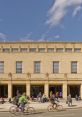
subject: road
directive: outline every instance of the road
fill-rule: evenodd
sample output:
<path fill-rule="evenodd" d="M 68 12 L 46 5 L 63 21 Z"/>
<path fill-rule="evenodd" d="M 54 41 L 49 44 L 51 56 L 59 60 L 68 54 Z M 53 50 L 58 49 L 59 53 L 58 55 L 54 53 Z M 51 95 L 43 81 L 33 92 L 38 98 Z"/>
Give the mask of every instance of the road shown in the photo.
<path fill-rule="evenodd" d="M 69 110 L 58 112 L 46 112 L 48 111 L 41 112 L 37 112 L 34 114 L 29 115 L 25 115 L 17 116 L 18 117 L 82 117 L 82 109 L 72 109 L 74 110 Z M 6 112 L 0 112 L 0 117 L 17 117 L 14 115 L 9 114 L 11 113 Z"/>

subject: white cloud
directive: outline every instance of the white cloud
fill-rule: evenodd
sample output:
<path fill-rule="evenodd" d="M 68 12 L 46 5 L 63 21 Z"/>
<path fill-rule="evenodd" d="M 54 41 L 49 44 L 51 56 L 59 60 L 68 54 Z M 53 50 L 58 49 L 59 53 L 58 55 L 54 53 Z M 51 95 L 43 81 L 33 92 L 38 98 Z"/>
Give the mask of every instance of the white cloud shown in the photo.
<path fill-rule="evenodd" d="M 59 24 L 64 16 L 65 16 L 68 11 L 69 6 L 70 7 L 73 7 L 74 8 L 74 12 L 76 13 L 72 13 L 76 15 L 77 14 L 80 9 L 81 11 L 82 0 L 54 0 L 53 6 L 51 7 L 48 13 L 49 17 L 49 19 L 45 22 L 48 24 L 52 26 L 55 26 Z"/>
<path fill-rule="evenodd" d="M 82 7 L 80 6 L 79 6 L 74 10 L 73 15 L 74 16 L 76 16 L 78 12 L 82 10 Z"/>
<path fill-rule="evenodd" d="M 26 42 L 29 41 L 27 42 L 31 41 L 35 41 L 31 39 L 32 32 L 29 33 L 22 38 L 20 38 L 20 41 L 24 41 Z"/>
<path fill-rule="evenodd" d="M 0 34 L 0 41 L 6 41 L 7 36 L 5 35 L 7 34 L 1 33 Z"/>
<path fill-rule="evenodd" d="M 55 35 L 54 38 L 58 39 L 59 37 L 60 39 L 60 35 Z"/>

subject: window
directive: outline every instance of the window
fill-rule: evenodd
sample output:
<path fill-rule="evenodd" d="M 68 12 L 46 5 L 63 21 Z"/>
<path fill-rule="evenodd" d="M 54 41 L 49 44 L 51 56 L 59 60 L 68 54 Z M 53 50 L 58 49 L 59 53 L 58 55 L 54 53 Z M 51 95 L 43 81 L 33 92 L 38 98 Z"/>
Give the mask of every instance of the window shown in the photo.
<path fill-rule="evenodd" d="M 65 48 L 65 52 L 72 52 L 72 48 Z"/>
<path fill-rule="evenodd" d="M 38 52 L 45 52 L 45 48 L 38 48 Z"/>
<path fill-rule="evenodd" d="M 3 50 L 1 51 L 6 52 L 10 52 L 10 48 L 3 48 Z"/>
<path fill-rule="evenodd" d="M 22 73 L 22 61 L 16 61 L 16 73 Z"/>
<path fill-rule="evenodd" d="M 76 61 L 72 61 L 71 64 L 71 73 L 77 73 L 77 62 Z"/>
<path fill-rule="evenodd" d="M 59 63 L 60 62 L 57 61 L 53 62 L 53 73 L 59 73 Z"/>
<path fill-rule="evenodd" d="M 20 52 L 27 52 L 29 50 L 26 48 L 20 48 Z"/>
<path fill-rule="evenodd" d="M 54 48 L 49 48 L 48 47 L 47 52 L 54 52 Z"/>
<path fill-rule="evenodd" d="M 11 51 L 14 52 L 18 52 L 19 50 L 19 48 L 12 48 Z"/>
<path fill-rule="evenodd" d="M 81 52 L 81 48 L 74 48 L 74 52 Z"/>
<path fill-rule="evenodd" d="M 0 61 L 0 73 L 4 73 L 4 61 Z"/>
<path fill-rule="evenodd" d="M 29 48 L 29 52 L 36 52 L 36 48 Z"/>
<path fill-rule="evenodd" d="M 34 64 L 34 73 L 40 73 L 40 61 L 35 61 Z"/>
<path fill-rule="evenodd" d="M 56 52 L 63 52 L 63 48 L 56 48 Z"/>

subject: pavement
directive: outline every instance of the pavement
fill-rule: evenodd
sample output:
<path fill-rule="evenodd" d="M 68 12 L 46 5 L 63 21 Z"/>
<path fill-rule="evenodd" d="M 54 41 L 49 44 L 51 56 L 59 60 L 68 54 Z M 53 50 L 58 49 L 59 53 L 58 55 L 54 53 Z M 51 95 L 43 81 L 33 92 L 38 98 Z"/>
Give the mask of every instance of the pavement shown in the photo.
<path fill-rule="evenodd" d="M 70 106 L 69 108 L 67 103 L 66 105 L 66 100 L 62 99 L 60 101 L 59 99 L 59 104 L 61 104 L 62 105 L 64 109 L 73 109 L 82 108 L 82 100 L 78 101 L 77 102 L 74 98 L 73 100 L 71 108 Z M 48 105 L 49 107 L 50 102 L 41 103 L 39 102 L 33 102 L 31 100 L 29 106 L 34 107 L 36 111 L 37 110 L 47 110 Z M 10 107 L 14 105 L 8 102 L 3 103 L 5 104 L 0 104 L 0 112 L 8 112 Z"/>

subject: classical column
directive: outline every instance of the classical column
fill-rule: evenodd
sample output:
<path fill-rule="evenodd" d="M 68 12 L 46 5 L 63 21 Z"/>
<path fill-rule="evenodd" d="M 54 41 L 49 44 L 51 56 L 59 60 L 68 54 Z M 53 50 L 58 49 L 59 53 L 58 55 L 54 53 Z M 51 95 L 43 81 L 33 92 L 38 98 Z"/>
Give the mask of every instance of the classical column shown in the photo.
<path fill-rule="evenodd" d="M 63 86 L 63 98 L 66 99 L 67 99 L 67 83 L 64 83 Z"/>
<path fill-rule="evenodd" d="M 49 87 L 48 83 L 45 83 L 45 87 L 44 85 L 45 89 L 44 87 L 45 91 L 44 92 L 47 97 L 49 97 Z"/>
<path fill-rule="evenodd" d="M 8 98 L 12 98 L 12 73 L 9 73 L 8 76 L 9 80 L 8 85 Z"/>
<path fill-rule="evenodd" d="M 12 85 L 10 81 L 8 84 L 8 98 L 12 98 Z"/>
<path fill-rule="evenodd" d="M 26 95 L 30 97 L 30 82 L 26 84 Z"/>
<path fill-rule="evenodd" d="M 80 94 L 82 100 L 82 83 L 80 86 Z"/>
<path fill-rule="evenodd" d="M 28 72 L 27 74 L 27 78 L 26 87 L 26 92 L 27 96 L 31 97 L 30 96 L 30 85 L 31 77 L 31 73 Z"/>

